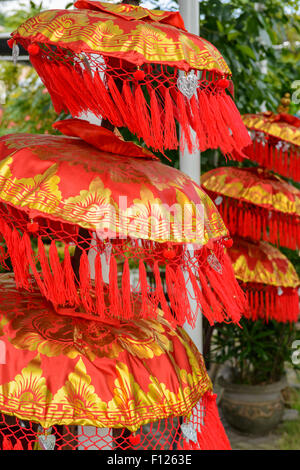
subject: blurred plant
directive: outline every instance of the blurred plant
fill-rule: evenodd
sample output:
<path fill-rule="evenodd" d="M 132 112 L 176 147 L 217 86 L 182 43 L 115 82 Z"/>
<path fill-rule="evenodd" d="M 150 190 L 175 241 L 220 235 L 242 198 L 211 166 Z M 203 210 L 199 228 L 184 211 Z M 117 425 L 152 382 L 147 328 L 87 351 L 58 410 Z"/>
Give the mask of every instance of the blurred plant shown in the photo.
<path fill-rule="evenodd" d="M 12 31 L 29 18 L 29 17 L 37 15 L 41 11 L 43 7 L 43 1 L 37 3 L 31 0 L 29 3 L 29 7 L 25 2 L 19 2 L 18 7 L 13 9 L 6 15 L 4 15 L 4 20 L 3 24 L 6 30 Z"/>
<path fill-rule="evenodd" d="M 290 363 L 293 367 L 298 368 L 298 366 L 293 365 L 291 361 L 292 353 L 292 343 L 297 337 L 297 331 L 294 324 L 279 323 L 275 321 L 270 321 L 267 323 L 261 320 L 253 322 L 243 318 L 240 323 L 241 327 L 232 324 L 224 325 L 216 331 L 212 341 L 212 348 L 211 353 L 213 357 L 213 362 L 230 365 L 233 376 L 232 379 L 233 383 L 253 385 L 273 383 L 279 381 L 284 374 L 286 362 Z"/>
<path fill-rule="evenodd" d="M 2 119 L 0 123 L 0 136 L 12 132 L 45 133 L 53 133 L 52 124 L 58 118 L 53 108 L 49 94 L 35 72 L 31 67 L 19 66 L 14 67 L 11 63 L 7 63 L 0 68 L 0 79 L 7 85 L 7 98 L 3 110 Z"/>

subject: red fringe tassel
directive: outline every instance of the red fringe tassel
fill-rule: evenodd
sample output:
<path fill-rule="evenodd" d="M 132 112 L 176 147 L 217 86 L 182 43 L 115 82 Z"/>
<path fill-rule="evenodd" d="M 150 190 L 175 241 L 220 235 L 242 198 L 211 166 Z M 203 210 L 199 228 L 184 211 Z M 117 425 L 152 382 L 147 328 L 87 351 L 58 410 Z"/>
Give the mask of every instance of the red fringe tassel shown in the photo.
<path fill-rule="evenodd" d="M 220 148 L 225 155 L 232 157 L 235 152 L 242 154 L 242 149 L 252 143 L 239 113 L 229 94 L 218 86 L 212 80 L 209 87 L 202 76 L 201 87 L 191 99 L 185 97 L 167 76 L 165 81 L 159 86 L 151 80 L 151 67 L 149 67 L 145 80 L 141 83 L 123 74 L 117 75 L 118 71 L 108 68 L 102 71 L 90 70 L 85 62 L 75 65 L 71 63 L 48 61 L 43 57 L 37 56 L 32 56 L 31 61 L 44 82 L 51 96 L 56 111 L 68 110 L 75 117 L 84 112 L 90 111 L 99 117 L 107 118 L 115 127 L 126 126 L 133 133 L 145 141 L 147 146 L 162 152 L 167 149 L 176 149 L 179 145 L 176 128 L 176 121 L 181 125 L 182 131 L 180 142 L 181 148 L 187 147 L 191 153 L 196 145 L 203 151 L 209 148 Z M 191 131 L 191 126 L 197 135 L 197 142 L 193 142 Z M 149 94 L 148 103 L 144 94 Z M 209 80 L 217 78 L 210 76 Z"/>
<path fill-rule="evenodd" d="M 245 154 L 252 160 L 258 163 L 262 167 L 269 169 L 285 177 L 290 178 L 297 182 L 300 182 L 300 166 L 299 162 L 300 158 L 300 153 L 298 148 L 291 145 L 287 150 L 279 149 L 276 146 L 277 140 L 273 142 L 263 142 L 256 140 L 254 140 L 252 145 L 248 146 L 245 150 Z"/>
<path fill-rule="evenodd" d="M 263 240 L 279 246 L 286 247 L 293 250 L 299 249 L 300 245 L 300 218 L 296 215 L 290 215 L 282 212 L 274 211 L 248 203 L 223 196 L 223 200 L 218 209 L 229 231 L 232 236 L 238 235 L 244 238 L 249 238 L 255 241 Z M 214 201 L 219 195 L 210 191 L 206 191 Z"/>
<path fill-rule="evenodd" d="M 68 245 L 66 243 L 63 254 L 64 260 L 60 260 L 55 241 L 53 239 L 47 253 L 43 239 L 39 236 L 37 255 L 33 250 L 28 233 L 22 235 L 2 222 L 3 235 L 13 267 L 18 288 L 33 289 L 32 279 L 33 277 L 43 296 L 52 302 L 57 311 L 77 309 L 82 315 L 93 316 L 97 321 L 112 317 L 126 320 L 137 317 L 143 318 L 156 316 L 158 307 L 162 309 L 169 321 L 182 325 L 186 320 L 194 327 L 199 312 L 203 312 L 211 324 L 215 322 L 229 321 L 238 322 L 246 306 L 244 294 L 237 283 L 228 257 L 223 251 L 223 246 L 216 244 L 215 252 L 204 247 L 186 262 L 182 253 L 174 265 L 163 259 L 157 260 L 153 259 L 151 264 L 147 258 L 147 271 L 143 259 L 140 259 L 139 270 L 139 287 L 134 289 L 131 285 L 128 258 L 124 256 L 123 272 L 118 273 L 118 266 L 115 256 L 111 255 L 109 278 L 109 283 L 105 285 L 102 275 L 102 265 L 99 252 L 95 258 L 95 280 L 91 279 L 90 266 L 87 251 L 82 250 L 80 261 L 78 280 L 75 276 L 73 269 Z M 215 256 L 220 267 L 217 271 L 208 263 L 208 256 Z M 165 274 L 159 271 L 159 263 L 165 266 Z M 195 306 L 191 310 L 190 299 Z M 139 304 L 137 309 L 135 304 L 138 299 Z M 162 283 L 165 276 L 165 289 Z"/>
<path fill-rule="evenodd" d="M 279 296 L 278 287 L 257 285 L 257 286 L 249 284 L 241 284 L 241 285 L 247 296 L 249 307 L 245 312 L 245 316 L 249 319 L 255 321 L 259 319 L 263 319 L 267 322 L 270 320 L 275 320 L 282 323 L 293 322 L 297 322 L 299 318 L 299 297 L 297 288 L 280 288 L 282 292 Z"/>
<path fill-rule="evenodd" d="M 205 410 L 205 414 L 204 425 L 198 433 L 198 443 L 201 450 L 231 450 L 231 446 L 222 424 L 220 418 L 217 406 L 216 401 L 217 396 L 212 394 L 206 393 L 203 398 L 203 402 Z"/>
<path fill-rule="evenodd" d="M 198 423 L 197 428 L 197 441 L 196 443 L 190 440 L 183 439 L 183 445 L 178 445 L 178 450 L 231 450 L 231 445 L 227 436 L 220 418 L 216 402 L 216 395 L 208 391 L 202 398 L 202 404 L 204 411 L 204 415 L 203 424 Z"/>

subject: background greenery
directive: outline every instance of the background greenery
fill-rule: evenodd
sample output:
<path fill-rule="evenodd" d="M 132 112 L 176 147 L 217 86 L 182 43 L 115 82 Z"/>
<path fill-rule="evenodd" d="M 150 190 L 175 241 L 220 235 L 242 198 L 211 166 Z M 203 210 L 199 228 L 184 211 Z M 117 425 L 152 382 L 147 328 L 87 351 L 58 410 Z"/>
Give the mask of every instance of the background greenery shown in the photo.
<path fill-rule="evenodd" d="M 273 383 L 279 381 L 285 372 L 286 363 L 291 363 L 291 345 L 297 337 L 297 332 L 292 324 L 279 323 L 275 321 L 270 321 L 267 323 L 261 320 L 254 321 L 249 321 L 243 318 L 239 325 L 225 324 L 220 326 L 215 333 L 211 354 L 212 353 L 214 362 L 222 364 L 227 363 L 231 368 L 233 375 L 232 379 L 236 384 L 258 385 Z"/>

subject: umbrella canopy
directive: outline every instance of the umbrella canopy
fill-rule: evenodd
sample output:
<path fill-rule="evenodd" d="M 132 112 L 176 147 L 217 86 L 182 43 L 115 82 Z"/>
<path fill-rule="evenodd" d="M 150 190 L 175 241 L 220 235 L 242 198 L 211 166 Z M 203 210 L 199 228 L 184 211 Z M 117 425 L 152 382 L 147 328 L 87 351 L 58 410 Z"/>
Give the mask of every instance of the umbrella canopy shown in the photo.
<path fill-rule="evenodd" d="M 39 424 L 44 428 L 60 425 L 89 425 L 97 427 L 126 428 L 134 433 L 143 425 L 170 417 L 182 416 L 189 417 L 195 407 L 208 414 L 214 409 L 211 382 L 207 375 L 202 357 L 183 329 L 173 329 L 160 310 L 157 320 L 143 320 L 112 325 L 60 316 L 46 303 L 36 287 L 29 293 L 18 293 L 14 285 L 13 277 L 1 274 L 0 279 L 0 340 L 5 344 L 6 362 L 0 365 L 0 412 Z M 216 418 L 215 429 L 208 430 L 208 441 L 212 432 L 216 432 L 220 445 L 228 444 L 224 431 L 218 435 L 217 428 L 222 425 Z M 203 418 L 203 429 L 191 427 L 204 443 L 208 421 Z M 26 445 L 26 425 L 22 437 Z M 5 432 L 0 425 L 0 436 Z M 99 436 L 99 448 L 103 445 Z M 73 443 L 73 448 L 78 447 L 78 443 Z"/>
<path fill-rule="evenodd" d="M 74 117 L 89 111 L 110 121 L 113 126 L 120 127 L 124 126 L 144 140 L 147 146 L 157 150 L 174 149 L 179 145 L 176 127 L 176 122 L 182 126 L 181 148 L 187 145 L 191 152 L 195 145 L 201 149 L 220 148 L 224 154 L 231 156 L 234 150 L 239 153 L 251 142 L 238 110 L 226 90 L 230 85 L 231 72 L 218 50 L 207 41 L 185 31 L 182 19 L 178 13 L 152 11 L 130 5 L 113 5 L 101 2 L 79 1 L 75 3 L 77 10 L 55 10 L 45 11 L 26 21 L 13 33 L 10 42 L 15 51 L 17 42 L 27 49 L 32 63 L 48 89 L 57 112 L 69 111 Z M 193 142 L 190 127 L 196 132 L 198 142 Z"/>
<path fill-rule="evenodd" d="M 179 171 L 151 159 L 108 153 L 107 139 L 103 139 L 105 152 L 101 150 L 101 139 L 98 134 L 98 149 L 77 137 L 47 136 L 16 134 L 0 138 L 0 231 L 6 243 L 7 251 L 3 245 L 0 253 L 3 267 L 8 266 L 8 257 L 13 267 L 18 287 L 31 290 L 32 275 L 44 296 L 52 302 L 57 311 L 94 319 L 147 317 L 156 315 L 159 304 L 171 322 L 184 323 L 186 319 L 193 325 L 199 312 L 203 311 L 211 323 L 228 319 L 238 321 L 245 303 L 243 294 L 236 282 L 228 256 L 224 252 L 224 247 L 228 242 L 228 233 L 218 212 L 208 196 L 190 179 Z M 197 304 L 196 312 L 191 310 L 187 289 L 191 282 Z M 109 280 L 103 278 L 103 256 L 110 265 Z M 127 143 L 116 142 L 112 133 L 111 153 Z M 95 136 L 90 125 L 86 123 L 86 139 L 93 140 Z M 94 256 L 94 275 L 92 275 L 88 256 Z M 137 283 L 133 282 L 130 272 L 135 267 L 137 271 Z M 78 121 L 74 127 L 67 123 L 68 133 L 73 133 Z M 160 270 L 164 273 L 166 284 L 164 289 Z M 133 150 L 130 143 L 127 154 Z M 193 244 L 193 253 L 188 244 Z"/>
<path fill-rule="evenodd" d="M 249 130 L 252 138 L 253 144 L 245 150 L 245 154 L 252 160 L 257 162 L 262 166 L 278 173 L 283 176 L 291 178 L 296 181 L 300 182 L 300 167 L 299 163 L 300 151 L 300 119 L 286 113 L 280 113 L 266 112 L 255 114 L 245 114 L 243 117 L 243 122 Z"/>
<path fill-rule="evenodd" d="M 47 214 L 53 220 L 77 224 L 84 228 L 104 233 L 113 233 L 120 238 L 127 236 L 160 242 L 193 243 L 203 245 L 212 239 L 217 239 L 228 235 L 227 230 L 216 208 L 205 192 L 188 177 L 178 170 L 154 160 L 153 154 L 131 143 L 122 141 L 111 132 L 83 121 L 71 120 L 66 122 L 56 123 L 55 127 L 69 134 L 80 134 L 81 138 L 48 135 L 12 134 L 0 138 L 1 172 L 0 200 L 30 213 L 30 217 Z M 81 139 L 93 140 L 91 133 L 98 143 L 98 149 Z M 181 230 L 184 216 L 190 216 L 186 229 Z M 78 127 L 85 132 L 89 136 L 83 136 Z M 185 214 L 185 207 L 191 212 Z"/>
<path fill-rule="evenodd" d="M 274 319 L 279 322 L 298 321 L 299 313 L 299 300 L 298 296 L 299 278 L 293 265 L 278 249 L 268 243 L 263 241 L 256 243 L 240 238 L 235 238 L 233 246 L 227 250 L 232 262 L 235 275 L 240 282 L 247 295 L 249 303 L 249 309 L 245 313 L 246 317 L 255 320 L 259 318 L 267 319 Z"/>
<path fill-rule="evenodd" d="M 300 191 L 277 176 L 261 169 L 246 169 L 223 167 L 207 172 L 202 178 L 202 185 L 218 206 L 226 224 L 232 235 L 236 234 L 244 237 L 248 237 L 256 241 L 261 239 L 276 244 L 296 250 L 300 245 L 300 227 L 299 223 L 300 209 Z"/>

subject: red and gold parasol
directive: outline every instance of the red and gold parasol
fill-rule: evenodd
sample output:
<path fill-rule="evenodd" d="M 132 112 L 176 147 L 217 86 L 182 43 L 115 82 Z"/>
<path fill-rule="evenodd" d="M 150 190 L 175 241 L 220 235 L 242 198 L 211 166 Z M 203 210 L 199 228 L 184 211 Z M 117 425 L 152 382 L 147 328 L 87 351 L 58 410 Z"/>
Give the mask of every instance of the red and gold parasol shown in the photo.
<path fill-rule="evenodd" d="M 278 113 L 267 112 L 255 114 L 247 114 L 243 116 L 244 123 L 251 133 L 253 144 L 245 150 L 246 155 L 252 160 L 258 162 L 261 166 L 274 171 L 285 177 L 291 178 L 296 181 L 300 182 L 300 167 L 299 163 L 300 151 L 300 119 L 287 113 Z"/>
<path fill-rule="evenodd" d="M 189 243 L 206 244 L 209 240 L 226 237 L 228 233 L 214 205 L 207 196 L 205 192 L 183 173 L 156 160 L 153 154 L 131 143 L 122 141 L 108 130 L 79 120 L 71 120 L 55 124 L 56 128 L 73 135 L 80 133 L 81 138 L 46 135 L 12 134 L 0 138 L 1 172 L 0 197 L 2 201 L 30 214 L 30 218 L 45 215 L 51 220 L 71 223 L 103 234 L 108 233 L 114 234 L 120 238 L 130 236 L 160 242 Z M 190 220 L 186 230 L 181 230 L 182 220 L 185 204 L 190 210 Z M 81 139 L 92 141 L 97 138 L 98 149 Z M 79 126 L 85 130 L 86 136 L 77 130 Z M 203 218 L 200 218 L 200 212 L 203 207 Z"/>
<path fill-rule="evenodd" d="M 191 152 L 194 145 L 190 130 L 192 127 L 197 135 L 196 145 L 202 150 L 219 147 L 229 157 L 234 151 L 241 154 L 243 148 L 251 143 L 249 136 L 239 113 L 226 89 L 230 87 L 231 72 L 218 50 L 206 40 L 185 31 L 183 21 L 179 13 L 147 10 L 141 7 L 129 5 L 115 5 L 94 1 L 77 1 L 75 10 L 52 10 L 42 12 L 19 26 L 9 42 L 15 52 L 17 42 L 27 49 L 32 63 L 48 89 L 57 112 L 64 110 L 76 116 L 89 111 L 110 121 L 113 126 L 120 127 L 125 126 L 145 142 L 147 146 L 157 150 L 174 149 L 178 147 L 176 124 L 182 125 L 181 148 L 186 144 Z"/>
<path fill-rule="evenodd" d="M 128 144 L 111 134 L 111 146 L 104 137 L 102 149 L 101 129 L 88 124 L 70 121 L 57 127 L 66 128 L 69 135 L 85 128 L 85 139 L 91 142 L 98 135 L 98 149 L 77 137 L 27 135 L 21 134 L 4 136 L 0 140 L 0 216 L 1 232 L 7 247 L 1 249 L 2 266 L 7 266 L 8 257 L 15 273 L 17 286 L 31 291 L 33 277 L 43 295 L 50 301 L 58 312 L 95 320 L 145 318 L 156 316 L 157 308 L 161 306 L 168 320 L 182 325 L 187 320 L 193 325 L 200 310 L 206 315 L 210 322 L 227 320 L 238 321 L 245 304 L 243 293 L 236 282 L 228 256 L 223 252 L 228 240 L 228 233 L 218 212 L 209 198 L 195 183 L 182 173 L 155 160 L 148 154 L 143 158 L 143 151 L 137 146 L 138 158 L 128 156 L 134 147 L 130 142 L 125 156 L 114 153 Z M 190 282 L 193 287 L 197 310 L 192 312 L 189 302 L 187 286 Z M 102 276 L 105 262 L 110 264 L 108 280 Z M 131 274 L 132 268 L 136 268 L 137 280 L 134 284 Z M 89 259 L 92 255 L 94 262 L 94 274 L 91 270 Z M 188 244 L 193 244 L 193 253 L 188 248 Z M 106 138 L 109 131 L 103 130 Z"/>
<path fill-rule="evenodd" d="M 216 203 L 231 234 L 250 238 L 255 241 L 263 240 L 296 250 L 300 245 L 300 191 L 277 176 L 261 169 L 246 169 L 223 167 L 207 172 L 202 178 L 202 184 L 204 188 Z"/>
<path fill-rule="evenodd" d="M 293 265 L 278 249 L 268 243 L 263 241 L 256 243 L 239 238 L 235 238 L 233 246 L 227 250 L 231 259 L 236 278 L 240 281 L 241 286 L 247 295 L 250 309 L 244 313 L 246 317 L 255 320 L 262 318 L 266 320 L 273 319 L 279 322 L 294 322 L 298 321 L 299 313 L 299 299 L 298 294 L 299 278 Z"/>
<path fill-rule="evenodd" d="M 121 322 L 118 326 L 58 315 L 45 301 L 35 285 L 30 293 L 20 293 L 16 290 L 12 276 L 1 274 L 0 279 L 0 338 L 5 347 L 5 360 L 0 363 L 0 411 L 3 415 L 0 425 L 0 448 L 32 449 L 36 442 L 61 449 L 68 445 L 73 449 L 92 447 L 93 443 L 96 448 L 131 448 L 138 445 L 144 448 L 152 448 L 156 436 L 142 430 L 142 426 L 154 422 L 161 422 L 161 440 L 155 448 L 224 449 L 230 446 L 218 417 L 210 380 L 207 375 L 202 357 L 183 329 L 171 327 L 160 310 L 156 319 Z M 99 434 L 97 429 L 89 440 L 80 426 L 93 426 L 97 428 L 122 428 L 121 433 L 108 432 Z M 3 425 L 8 416 L 15 417 L 12 425 Z M 165 422 L 170 417 L 169 430 Z M 41 425 L 44 431 L 39 430 L 37 424 Z"/>

